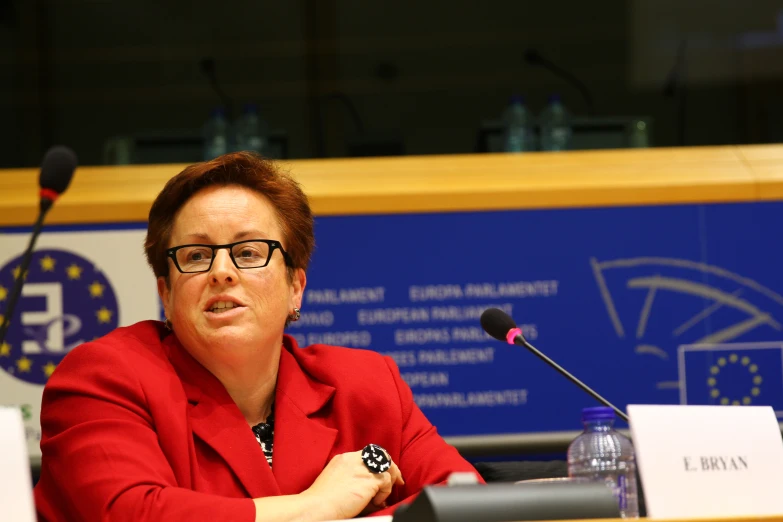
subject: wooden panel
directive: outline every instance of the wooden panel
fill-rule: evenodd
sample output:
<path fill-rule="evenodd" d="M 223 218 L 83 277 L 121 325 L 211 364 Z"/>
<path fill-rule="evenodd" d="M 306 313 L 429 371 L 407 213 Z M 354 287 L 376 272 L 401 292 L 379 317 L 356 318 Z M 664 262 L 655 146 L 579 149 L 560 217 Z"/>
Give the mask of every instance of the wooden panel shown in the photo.
<path fill-rule="evenodd" d="M 609 206 L 753 201 L 759 199 L 783 199 L 783 146 L 764 148 L 752 148 L 718 147 L 556 153 L 431 156 L 388 158 L 308 160 L 286 162 L 282 166 L 301 180 L 317 215 L 332 215 L 540 208 Z M 47 220 L 51 223 L 79 223 L 145 221 L 152 201 L 167 180 L 181 170 L 185 165 L 80 167 L 70 189 L 58 202 Z M 0 171 L 0 226 L 29 225 L 34 219 L 37 206 L 37 171 L 30 169 Z M 749 162 L 748 157 L 762 159 Z"/>
<path fill-rule="evenodd" d="M 772 516 L 730 516 L 718 518 L 706 518 L 690 519 L 686 518 L 670 519 L 665 519 L 659 518 L 654 520 L 662 522 L 783 522 L 783 515 L 774 515 Z M 579 521 L 580 522 L 620 522 L 627 519 L 588 519 Z"/>
<path fill-rule="evenodd" d="M 757 181 L 757 199 L 766 201 L 783 199 L 783 145 L 754 145 L 738 147 L 738 152 L 751 174 Z"/>

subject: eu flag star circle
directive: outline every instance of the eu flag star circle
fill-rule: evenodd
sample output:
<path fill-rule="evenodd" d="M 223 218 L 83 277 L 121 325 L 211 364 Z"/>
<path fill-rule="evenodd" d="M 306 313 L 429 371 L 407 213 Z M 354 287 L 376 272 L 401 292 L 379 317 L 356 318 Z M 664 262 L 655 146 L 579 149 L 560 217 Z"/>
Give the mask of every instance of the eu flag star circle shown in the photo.
<path fill-rule="evenodd" d="M 68 351 L 83 343 L 105 335 L 118 326 L 119 316 L 118 302 L 113 287 L 104 272 L 92 262 L 76 253 L 57 249 L 44 249 L 34 252 L 31 263 L 25 274 L 21 273 L 21 254 L 0 267 L 0 322 L 4 319 L 5 313 L 15 280 L 21 277 L 25 278 L 24 290 L 16 306 L 5 341 L 0 348 L 0 370 L 28 383 L 44 385 Z"/>

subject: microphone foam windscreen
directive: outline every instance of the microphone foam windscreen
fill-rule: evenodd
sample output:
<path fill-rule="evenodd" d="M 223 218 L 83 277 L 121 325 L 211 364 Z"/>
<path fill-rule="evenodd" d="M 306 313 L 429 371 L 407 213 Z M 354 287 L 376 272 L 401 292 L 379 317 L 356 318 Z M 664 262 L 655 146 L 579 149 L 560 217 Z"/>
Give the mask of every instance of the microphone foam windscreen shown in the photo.
<path fill-rule="evenodd" d="M 507 342 L 506 337 L 509 331 L 517 327 L 513 319 L 507 314 L 501 310 L 496 308 L 489 308 L 482 313 L 480 320 L 483 329 L 492 337 L 503 342 Z"/>
<path fill-rule="evenodd" d="M 78 163 L 76 155 L 70 148 L 63 146 L 54 146 L 47 151 L 42 162 L 39 180 L 40 188 L 54 191 L 58 194 L 62 194 L 68 187 Z"/>

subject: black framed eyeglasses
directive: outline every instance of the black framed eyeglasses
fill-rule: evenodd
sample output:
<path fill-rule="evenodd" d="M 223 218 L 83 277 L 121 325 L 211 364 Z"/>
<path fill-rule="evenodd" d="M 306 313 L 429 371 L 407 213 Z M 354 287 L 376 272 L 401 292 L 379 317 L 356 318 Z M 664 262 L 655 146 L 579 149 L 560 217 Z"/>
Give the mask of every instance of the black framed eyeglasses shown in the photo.
<path fill-rule="evenodd" d="M 190 244 L 173 247 L 165 251 L 167 255 L 173 260 L 176 267 L 181 273 L 194 273 L 207 272 L 211 269 L 217 250 L 228 249 L 232 261 L 238 269 L 262 268 L 267 266 L 275 250 L 280 250 L 287 266 L 292 267 L 292 260 L 279 241 L 263 239 L 254 239 L 219 245 L 197 244 Z"/>

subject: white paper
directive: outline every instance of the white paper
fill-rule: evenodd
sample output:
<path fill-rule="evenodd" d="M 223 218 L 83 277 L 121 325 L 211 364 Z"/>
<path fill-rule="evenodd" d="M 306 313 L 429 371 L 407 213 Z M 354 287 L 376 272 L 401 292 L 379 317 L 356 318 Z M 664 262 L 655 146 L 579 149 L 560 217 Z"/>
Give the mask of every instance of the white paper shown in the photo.
<path fill-rule="evenodd" d="M 777 419 L 772 408 L 767 406 L 708 406 L 630 405 L 627 410 L 649 518 L 674 518 L 772 515 L 783 514 L 783 443 Z"/>
<path fill-rule="evenodd" d="M 35 515 L 30 468 L 21 413 L 17 408 L 0 407 L 0 510 L 2 510 L 2 519 L 15 522 L 35 522 Z"/>

